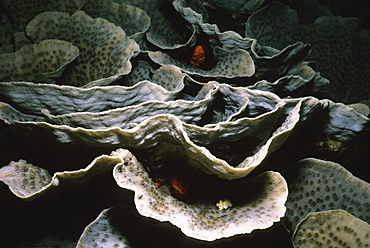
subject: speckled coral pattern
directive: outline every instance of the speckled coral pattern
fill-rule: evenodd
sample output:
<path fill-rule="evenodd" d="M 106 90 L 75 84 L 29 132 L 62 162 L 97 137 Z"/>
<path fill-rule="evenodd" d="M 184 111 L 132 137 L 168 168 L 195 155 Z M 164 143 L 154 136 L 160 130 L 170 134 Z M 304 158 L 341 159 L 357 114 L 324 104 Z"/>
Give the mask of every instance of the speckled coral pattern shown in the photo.
<path fill-rule="evenodd" d="M 112 156 L 102 155 L 93 160 L 87 167 L 71 171 L 56 172 L 52 177 L 45 168 L 50 168 L 50 165 L 45 164 L 43 168 L 28 163 L 22 159 L 17 162 L 12 161 L 8 165 L 1 168 L 0 171 L 0 180 L 6 184 L 14 194 L 23 199 L 27 200 L 31 200 L 58 188 L 60 185 L 71 183 L 80 183 L 92 176 L 97 174 L 101 174 L 112 170 L 113 167 L 120 162 L 120 158 Z"/>
<path fill-rule="evenodd" d="M 2 3 L 7 10 L 12 19 L 16 22 L 18 29 L 23 31 L 27 24 L 37 15 L 45 11 L 63 11 L 67 12 L 71 14 L 79 9 L 83 4 L 84 0 L 64 0 L 60 1 L 48 0 L 3 0 Z"/>
<path fill-rule="evenodd" d="M 310 213 L 306 218 L 301 221 L 293 235 L 293 243 L 296 248 L 322 247 L 335 248 L 333 247 L 350 248 L 363 248 L 370 247 L 370 225 L 364 221 L 355 217 L 343 210 L 332 210 L 329 211 Z"/>
<path fill-rule="evenodd" d="M 168 186 L 164 185 L 157 187 L 143 167 L 129 151 L 121 149 L 111 154 L 122 158 L 122 163 L 116 166 L 113 173 L 115 179 L 120 187 L 135 191 L 135 204 L 140 214 L 162 221 L 169 221 L 180 228 L 184 234 L 190 237 L 208 241 L 243 233 L 249 233 L 255 229 L 263 229 L 270 226 L 284 215 L 285 209 L 284 205 L 287 195 L 287 190 L 285 181 L 278 173 L 268 172 L 262 174 L 249 183 L 261 186 L 263 190 L 252 200 L 239 204 L 224 210 L 220 210 L 216 205 L 217 202 L 209 203 L 210 202 L 190 204 L 176 198 L 171 194 Z M 251 185 L 245 186 L 246 191 L 250 189 Z"/>
<path fill-rule="evenodd" d="M 42 40 L 39 44 L 35 44 L 22 47 L 22 48 L 14 53 L 8 53 L 0 54 L 0 81 L 24 81 L 45 82 L 52 83 L 56 82 L 52 79 L 61 75 L 65 67 L 75 59 L 79 54 L 79 49 L 68 42 L 59 40 Z"/>
<path fill-rule="evenodd" d="M 366 62 L 370 56 L 369 48 L 370 40 L 370 31 L 359 28 L 359 21 L 355 18 L 345 18 L 337 16 L 323 16 L 316 19 L 314 23 L 303 24 L 300 22 L 296 11 L 281 3 L 275 2 L 253 14 L 246 24 L 246 36 L 257 39 L 260 44 L 266 45 L 281 49 L 292 43 L 299 41 L 310 44 L 312 51 L 308 59 L 315 61 L 310 65 L 323 76 L 330 80 L 330 84 L 324 87 L 322 94 L 324 97 L 328 97 L 332 100 L 347 103 L 352 103 L 370 99 L 370 93 L 369 81 L 370 77 L 370 63 Z"/>
<path fill-rule="evenodd" d="M 120 27 L 124 30 L 127 36 L 136 40 L 139 42 L 149 28 L 150 24 L 150 18 L 142 9 L 123 3 L 119 4 L 110 0 L 102 0 L 100 1 L 85 1 L 82 10 L 92 17 L 94 18 L 98 17 L 106 19 L 111 22 Z"/>
<path fill-rule="evenodd" d="M 13 24 L 7 23 L 8 24 L 4 24 L 0 25 L 0 44 L 1 52 L 6 52 L 3 46 L 6 45 L 11 45 L 11 47 L 15 46 L 12 44 L 12 42 L 14 38 L 15 28 Z M 13 50 L 11 49 L 10 49 L 11 51 Z"/>
<path fill-rule="evenodd" d="M 179 68 L 173 65 L 164 65 L 155 71 L 153 75 L 152 81 L 157 84 L 170 91 L 176 91 L 181 90 L 184 86 L 184 79 L 186 74 L 181 72 L 180 68 Z"/>
<path fill-rule="evenodd" d="M 153 73 L 151 72 L 152 68 L 148 62 L 141 60 L 134 60 L 132 61 L 133 67 L 130 73 L 121 77 L 117 82 L 118 84 L 128 86 L 132 86 L 143 80 L 151 80 L 152 76 Z"/>
<path fill-rule="evenodd" d="M 105 247 L 124 248 L 129 248 L 131 247 L 128 240 L 123 234 L 121 228 L 116 228 L 117 224 L 116 223 L 117 220 L 114 221 L 115 213 L 121 209 L 112 208 L 103 210 L 95 220 L 86 227 L 77 244 L 75 248 Z M 124 219 L 119 221 L 125 221 Z"/>
<path fill-rule="evenodd" d="M 290 230 L 294 230 L 299 221 L 305 217 L 308 213 L 336 209 L 342 209 L 365 221 L 370 221 L 370 212 L 368 211 L 370 206 L 370 184 L 355 177 L 343 167 L 337 163 L 311 158 L 307 158 L 293 165 L 287 166 L 282 173 L 288 183 L 289 191 L 289 195 L 287 203 L 287 211 L 286 215 L 287 219 L 287 226 Z"/>
<path fill-rule="evenodd" d="M 38 191 L 44 187 L 51 182 L 51 177 L 47 170 L 27 163 L 26 161 L 21 159 L 17 162 L 11 161 L 9 165 L 5 166 L 0 169 L 0 180 L 8 184 L 10 188 L 16 195 L 20 197 L 24 197 L 34 193 Z"/>
<path fill-rule="evenodd" d="M 341 207 L 349 211 L 369 208 L 368 195 L 363 199 L 356 194 L 359 187 L 346 185 L 348 177 L 340 184 L 331 180 L 337 171 L 335 167 L 323 172 L 327 177 L 307 172 L 306 177 L 296 177 L 304 183 L 303 189 L 296 182 L 296 191 L 292 190 L 291 212 L 286 215 L 287 184 L 280 172 L 284 166 L 314 153 L 321 158 L 339 160 L 356 175 L 364 166 L 359 160 L 368 161 L 367 147 L 369 119 L 340 103 L 310 97 L 329 81 L 320 76 L 321 69 L 308 57 L 310 45 L 300 42 L 275 48 L 242 34 L 246 18 L 241 23 L 237 13 L 210 6 L 203 12 L 206 0 L 85 0 L 83 5 L 72 6 L 81 1 L 49 0 L 13 2 L 3 2 L 8 11 L 0 9 L 0 29 L 5 22 L 14 24 L 11 34 L 4 28 L 1 52 L 14 52 L 25 46 L 38 43 L 37 36 L 65 38 L 82 52 L 62 70 L 46 71 L 47 80 L 55 78 L 56 83 L 43 84 L 34 66 L 54 66 L 54 62 L 48 59 L 33 65 L 21 57 L 35 78 L 20 77 L 16 82 L 0 82 L 0 208 L 4 214 L 0 214 L 1 247 L 74 247 L 85 226 L 79 245 L 85 247 L 225 247 L 291 247 L 291 234 L 280 221 L 283 216 L 304 217 L 308 212 L 334 205 L 346 198 Z M 296 24 L 301 28 L 325 26 L 327 22 L 340 34 L 352 31 L 355 45 L 354 53 L 360 64 L 368 64 L 367 50 L 357 55 L 357 48 L 367 49 L 366 37 L 370 33 L 354 30 L 358 26 L 345 22 L 343 30 L 336 22 L 338 17 L 321 18 L 314 24 Z M 340 231 L 326 225 L 324 229 L 305 230 L 300 240 L 313 238 L 314 248 L 327 240 L 345 242 L 345 232 L 361 234 L 348 225 Z M 11 169 L 5 164 L 23 159 L 48 170 L 53 175 L 49 184 L 38 189 L 34 187 L 40 167 L 24 173 L 23 169 Z M 318 35 L 311 29 L 304 35 L 316 42 L 325 43 L 325 63 L 330 52 L 339 45 L 351 44 L 347 39 L 329 42 L 325 35 Z M 334 75 L 342 73 L 341 63 L 351 56 L 349 47 L 340 51 L 337 61 L 331 64 Z M 171 57 L 168 64 L 151 59 L 147 52 L 160 52 Z M 30 17 L 32 28 L 14 33 L 24 17 Z M 333 91 L 343 102 L 351 91 Z M 266 35 L 280 34 L 285 28 L 273 28 Z M 370 71 L 357 69 L 352 72 L 368 77 Z M 104 155 L 118 148 L 128 149 L 132 154 L 120 149 L 108 157 Z M 103 210 L 121 203 L 128 207 Z M 283 12 L 273 22 L 284 21 Z M 65 12 L 42 12 L 50 6 L 55 11 Z M 328 231 L 338 231 L 339 235 L 324 234 Z M 294 34 L 300 29 L 294 26 L 289 32 Z M 259 79 L 265 87 L 254 87 Z M 84 167 L 91 158 L 96 162 Z M 129 39 L 136 48 L 128 48 Z M 363 98 L 366 88 L 357 95 Z M 267 91 L 250 90 L 249 86 Z M 268 23 L 264 21 L 261 29 L 261 33 Z M 332 27 L 319 29 L 324 33 Z M 290 21 L 296 21 L 291 11 Z M 309 188 L 317 183 L 321 188 Z M 338 83 L 331 79 L 332 88 Z M 356 240 L 354 247 L 362 245 Z M 20 13 L 12 15 L 12 9 Z M 341 224 L 351 221 L 345 218 Z M 128 1 L 137 7 L 128 6 Z M 216 242 L 203 241 L 221 239 Z"/>
<path fill-rule="evenodd" d="M 39 42 L 45 39 L 59 39 L 68 41 L 79 48 L 81 55 L 77 58 L 76 63 L 67 76 L 59 83 L 66 84 L 70 84 L 78 86 L 82 86 L 95 80 L 101 80 L 105 78 L 110 82 L 121 75 L 128 74 L 131 70 L 131 64 L 128 60 L 132 57 L 139 51 L 139 47 L 135 41 L 126 37 L 125 32 L 119 27 L 111 23 L 104 19 L 99 18 L 93 19 L 82 11 L 78 11 L 72 15 L 64 12 L 44 12 L 31 21 L 27 27 L 26 32 L 35 42 Z"/>
<path fill-rule="evenodd" d="M 193 35 L 194 30 L 190 31 L 184 28 L 185 22 L 181 21 L 178 17 L 180 16 L 177 12 L 173 10 L 169 1 L 165 0 L 121 0 L 117 2 L 122 2 L 138 7 L 146 12 L 150 16 L 151 24 L 149 29 L 147 35 L 148 40 L 157 46 L 161 48 L 168 49 L 172 49 L 176 47 L 182 46 L 190 41 L 189 40 Z M 151 11 L 154 9 L 159 11 Z"/>

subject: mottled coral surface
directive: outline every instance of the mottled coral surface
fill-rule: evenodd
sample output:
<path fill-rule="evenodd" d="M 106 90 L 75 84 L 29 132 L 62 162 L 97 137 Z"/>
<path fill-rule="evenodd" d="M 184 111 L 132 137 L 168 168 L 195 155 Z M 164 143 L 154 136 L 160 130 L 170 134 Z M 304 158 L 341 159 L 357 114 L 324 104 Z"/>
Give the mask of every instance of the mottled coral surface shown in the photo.
<path fill-rule="evenodd" d="M 362 50 L 369 43 L 368 16 L 370 6 L 362 2 L 311 0 L 289 1 L 230 1 L 230 6 L 212 1 L 184 0 L 163 0 L 7 1 L 1 1 L 0 41 L 0 244 L 5 247 L 138 247 L 293 247 L 292 236 L 297 224 L 299 228 L 293 241 L 298 248 L 311 233 L 305 231 L 305 225 L 314 230 L 323 218 L 334 220 L 340 218 L 362 224 L 365 235 L 358 242 L 351 233 L 342 240 L 363 245 L 368 237 L 368 209 L 370 128 L 368 116 L 369 92 L 368 72 L 369 58 Z M 322 230 L 316 242 L 325 242 L 327 234 Z M 268 11 L 275 8 L 281 12 L 278 20 Z M 316 214 L 336 207 L 347 211 L 334 211 Z M 362 102 L 354 109 L 344 104 Z M 334 28 L 341 28 L 336 35 L 330 35 Z M 299 223 L 310 212 L 308 221 Z M 342 232 L 343 223 L 337 226 Z"/>

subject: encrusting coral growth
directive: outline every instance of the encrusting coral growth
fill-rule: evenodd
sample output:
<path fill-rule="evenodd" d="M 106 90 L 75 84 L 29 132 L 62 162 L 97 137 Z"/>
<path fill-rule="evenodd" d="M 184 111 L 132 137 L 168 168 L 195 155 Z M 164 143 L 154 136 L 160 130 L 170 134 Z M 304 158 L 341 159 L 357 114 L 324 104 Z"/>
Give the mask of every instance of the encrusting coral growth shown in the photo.
<path fill-rule="evenodd" d="M 17 233 L 24 233 L 19 237 L 3 241 L 9 246 L 48 247 L 59 245 L 74 247 L 273 247 L 280 243 L 284 246 L 307 247 L 320 244 L 338 244 L 344 247 L 366 247 L 369 236 L 369 174 L 358 175 L 368 158 L 369 122 L 367 101 L 370 97 L 366 81 L 368 74 L 365 52 L 352 57 L 368 44 L 368 30 L 356 29 L 355 18 L 332 16 L 330 7 L 313 0 L 292 4 L 298 12 L 278 2 L 249 0 L 239 1 L 155 0 L 122 0 L 48 1 L 19 0 L 2 2 L 4 20 L 0 26 L 0 105 L 0 206 L 10 216 L 0 220 L 9 229 L 1 230 L 8 238 Z M 340 27 L 344 42 L 329 46 L 319 38 L 332 36 L 327 31 L 333 22 Z M 39 223 L 49 222 L 68 225 L 63 234 Z M 76 195 L 83 188 L 106 192 Z M 171 230 L 168 244 L 162 240 L 167 226 Z M 302 5 L 319 12 L 302 14 Z M 358 30 L 352 40 L 346 36 L 353 29 Z M 53 211 L 45 210 L 46 202 L 54 205 Z M 76 208 L 91 204 L 76 214 Z M 12 232 L 20 224 L 23 231 Z M 75 216 L 60 220 L 61 215 Z M 356 231 L 356 224 L 364 228 Z M 16 198 L 28 201 L 20 203 Z"/>

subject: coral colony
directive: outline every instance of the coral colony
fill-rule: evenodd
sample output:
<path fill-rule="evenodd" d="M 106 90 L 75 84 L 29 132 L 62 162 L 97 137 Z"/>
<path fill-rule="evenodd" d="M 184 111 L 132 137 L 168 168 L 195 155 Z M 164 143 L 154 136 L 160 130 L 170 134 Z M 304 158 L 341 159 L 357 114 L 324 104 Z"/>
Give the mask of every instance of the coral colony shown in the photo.
<path fill-rule="evenodd" d="M 369 141 L 369 55 L 370 34 L 364 25 L 364 16 L 340 17 L 342 6 L 317 0 L 305 1 L 289 6 L 283 2 L 248 0 L 241 1 L 195 0 L 81 0 L 69 1 L 3 0 L 0 46 L 0 151 L 1 208 L 6 215 L 1 221 L 4 243 L 12 247 L 279 247 L 370 247 L 370 175 L 367 168 Z M 51 203 L 54 211 L 46 210 Z"/>

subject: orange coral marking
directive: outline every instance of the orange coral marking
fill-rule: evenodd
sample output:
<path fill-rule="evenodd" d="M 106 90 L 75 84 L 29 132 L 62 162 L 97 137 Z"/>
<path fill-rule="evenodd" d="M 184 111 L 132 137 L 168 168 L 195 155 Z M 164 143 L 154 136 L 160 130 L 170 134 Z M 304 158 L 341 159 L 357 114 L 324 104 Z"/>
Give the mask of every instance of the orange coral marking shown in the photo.
<path fill-rule="evenodd" d="M 198 45 L 194 47 L 194 51 L 193 52 L 190 60 L 190 64 L 193 66 L 198 66 L 202 64 L 205 60 L 205 52 L 204 48 L 200 45 Z"/>
<path fill-rule="evenodd" d="M 172 188 L 175 192 L 174 193 L 179 196 L 181 196 L 187 193 L 189 189 L 187 184 L 186 181 L 185 181 L 180 178 L 175 176 L 171 176 L 169 180 L 168 180 Z"/>

